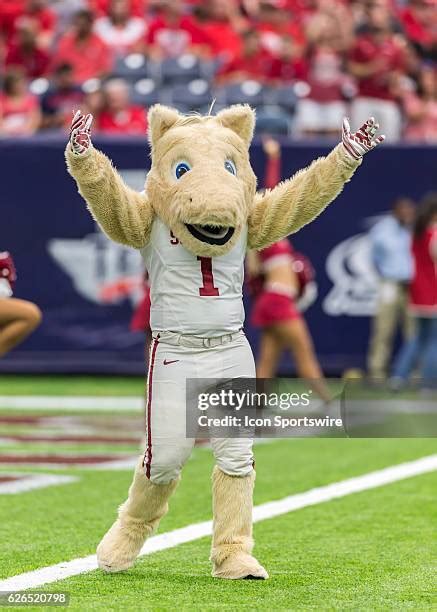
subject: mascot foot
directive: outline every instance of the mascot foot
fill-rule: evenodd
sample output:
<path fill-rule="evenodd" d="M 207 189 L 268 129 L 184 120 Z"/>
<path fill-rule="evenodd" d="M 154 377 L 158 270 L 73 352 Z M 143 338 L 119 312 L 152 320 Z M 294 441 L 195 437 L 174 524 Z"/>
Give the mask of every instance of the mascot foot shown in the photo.
<path fill-rule="evenodd" d="M 178 484 L 178 479 L 172 481 L 167 484 L 154 484 L 145 476 L 142 457 L 134 473 L 134 478 L 129 491 L 128 499 L 119 509 L 118 518 L 103 538 L 97 548 L 97 559 L 99 568 L 107 572 L 118 572 L 126 570 L 132 567 L 145 541 L 157 528 L 160 520 L 168 510 L 168 500 Z"/>
<path fill-rule="evenodd" d="M 252 527 L 252 502 L 255 477 L 255 471 L 246 476 L 231 476 L 223 472 L 216 466 L 213 472 L 213 536 L 211 554 L 210 558 L 213 564 L 212 576 L 217 578 L 232 579 L 268 579 L 268 573 L 251 554 L 253 548 Z"/>
<path fill-rule="evenodd" d="M 212 575 L 213 577 L 227 579 L 255 579 L 264 580 L 269 577 L 268 573 L 254 557 L 241 551 L 225 559 L 220 565 L 214 564 Z"/>
<path fill-rule="evenodd" d="M 99 568 L 107 572 L 118 572 L 126 570 L 133 566 L 136 559 L 145 541 L 148 534 L 147 526 L 143 523 L 133 522 L 129 524 L 118 518 L 102 539 L 97 548 L 97 559 Z"/>

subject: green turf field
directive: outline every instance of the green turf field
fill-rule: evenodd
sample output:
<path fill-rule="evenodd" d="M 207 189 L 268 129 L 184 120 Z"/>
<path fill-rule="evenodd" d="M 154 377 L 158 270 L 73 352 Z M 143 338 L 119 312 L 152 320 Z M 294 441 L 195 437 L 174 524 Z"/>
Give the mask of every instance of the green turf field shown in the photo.
<path fill-rule="evenodd" d="M 203 538 L 140 558 L 133 570 L 119 575 L 107 575 L 95 570 L 35 589 L 70 592 L 70 610 L 240 610 L 403 610 L 437 610 L 436 580 L 437 536 L 437 473 L 433 472 L 297 510 L 255 524 L 256 555 L 270 572 L 270 580 L 230 582 L 211 579 L 208 559 L 210 538 Z M 117 505 L 124 499 L 131 479 L 131 468 L 105 470 L 105 461 L 128 460 L 138 453 L 142 432 L 142 414 L 139 410 L 105 411 L 70 409 L 0 408 L 0 580 L 35 569 L 93 554 L 97 543 L 114 518 Z M 437 453 L 436 440 L 420 439 L 302 439 L 271 441 L 256 446 L 257 476 L 255 499 L 257 505 L 400 463 Z M 161 524 L 160 533 L 211 519 L 210 476 L 213 463 L 209 448 L 197 447 L 184 471 L 182 482 L 171 503 L 170 512 Z M 65 396 L 101 396 L 142 397 L 144 384 L 140 379 L 53 378 L 31 379 L 1 377 L 0 395 Z M 2 496 L 1 485 L 12 474 L 56 474 L 74 476 L 75 482 Z"/>
<path fill-rule="evenodd" d="M 82 395 L 109 396 L 141 396 L 144 392 L 145 384 L 143 379 L 139 377 L 124 378 L 120 377 L 68 376 L 26 376 L 0 375 L 0 395 L 71 395 L 75 396 Z"/>

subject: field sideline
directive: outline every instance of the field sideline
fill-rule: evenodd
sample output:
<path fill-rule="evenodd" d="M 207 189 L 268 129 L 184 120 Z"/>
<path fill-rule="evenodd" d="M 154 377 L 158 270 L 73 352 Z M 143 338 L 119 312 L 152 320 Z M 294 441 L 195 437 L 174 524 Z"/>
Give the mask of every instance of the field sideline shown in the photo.
<path fill-rule="evenodd" d="M 435 503 L 436 471 L 306 507 L 255 524 L 256 554 L 271 573 L 269 582 L 228 582 L 211 579 L 208 558 L 209 538 L 198 539 L 142 557 L 131 571 L 118 575 L 103 575 L 99 570 L 71 577 L 36 590 L 69 591 L 71 598 L 70 609 L 101 610 L 239 609 L 388 609 L 437 609 L 435 586 L 437 509 Z M 0 580 L 61 562 L 92 555 L 99 540 L 112 521 L 118 504 L 124 499 L 131 477 L 131 469 L 109 469 L 109 461 L 131 459 L 137 454 L 142 430 L 142 415 L 136 409 L 120 413 L 65 410 L 11 410 L 0 408 L 0 534 L 2 545 Z M 297 439 L 270 442 L 256 446 L 257 478 L 254 502 L 258 505 L 437 453 L 437 443 L 429 439 Z M 211 519 L 210 476 L 213 463 L 209 448 L 197 447 L 184 471 L 182 482 L 171 503 L 170 514 L 162 521 L 159 534 Z M 0 395 L 68 395 L 142 397 L 144 386 L 140 379 L 24 379 L 1 377 Z M 1 494 L 1 479 L 9 482 L 12 475 L 47 474 L 75 477 L 72 481 L 6 496 Z"/>

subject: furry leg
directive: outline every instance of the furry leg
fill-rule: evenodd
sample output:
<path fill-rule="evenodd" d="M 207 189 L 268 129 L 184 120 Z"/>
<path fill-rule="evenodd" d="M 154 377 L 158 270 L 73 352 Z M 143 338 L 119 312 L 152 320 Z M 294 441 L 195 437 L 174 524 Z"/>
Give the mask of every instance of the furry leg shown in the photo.
<path fill-rule="evenodd" d="M 213 472 L 213 539 L 210 559 L 213 563 L 212 575 L 219 578 L 236 579 L 246 578 L 267 579 L 268 573 L 251 554 L 254 543 L 252 537 L 252 513 L 255 472 L 247 476 L 230 476 L 224 473 L 216 466 Z"/>
<path fill-rule="evenodd" d="M 177 486 L 179 479 L 175 479 L 168 484 L 154 484 L 145 475 L 141 457 L 134 474 L 134 478 L 129 490 L 128 498 L 119 508 L 118 518 L 100 542 L 97 548 L 97 558 L 99 567 L 107 572 L 118 572 L 131 568 L 145 541 L 157 529 L 160 519 L 168 512 L 168 501 Z"/>

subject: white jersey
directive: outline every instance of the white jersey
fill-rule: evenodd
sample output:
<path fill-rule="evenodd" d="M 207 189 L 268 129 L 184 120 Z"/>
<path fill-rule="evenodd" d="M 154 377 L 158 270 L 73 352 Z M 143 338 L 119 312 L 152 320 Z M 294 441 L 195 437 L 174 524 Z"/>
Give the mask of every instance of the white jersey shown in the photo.
<path fill-rule="evenodd" d="M 141 251 L 149 276 L 151 291 L 151 310 L 150 325 L 153 332 L 170 331 L 206 337 L 213 337 L 235 332 L 242 328 L 244 320 L 244 310 L 242 298 L 242 289 L 244 277 L 244 262 L 247 240 L 247 228 L 244 229 L 236 245 L 226 255 L 215 257 L 197 257 L 184 248 L 170 230 L 159 218 L 155 218 L 153 225 L 149 244 Z"/>

